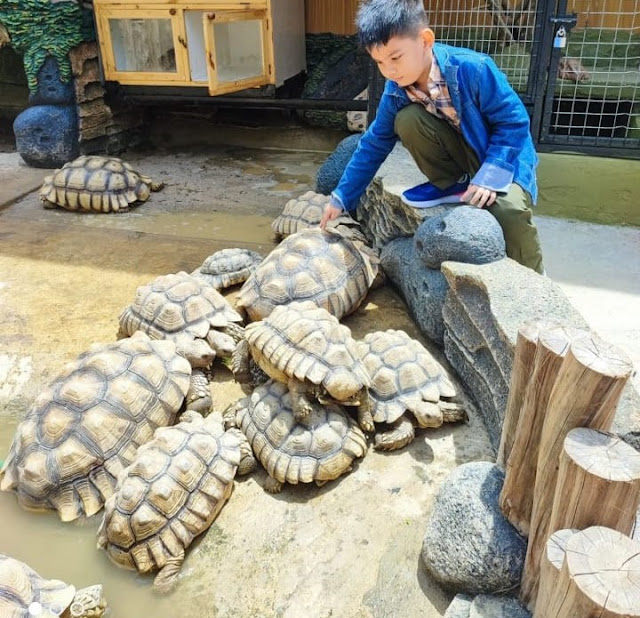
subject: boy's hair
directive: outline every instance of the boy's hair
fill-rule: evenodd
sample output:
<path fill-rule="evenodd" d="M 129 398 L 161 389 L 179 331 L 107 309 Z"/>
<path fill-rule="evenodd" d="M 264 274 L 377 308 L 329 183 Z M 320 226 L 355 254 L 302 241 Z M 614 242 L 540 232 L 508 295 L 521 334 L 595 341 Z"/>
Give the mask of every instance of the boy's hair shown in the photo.
<path fill-rule="evenodd" d="M 380 45 L 386 45 L 393 36 L 416 36 L 419 31 L 428 26 L 428 16 L 424 8 L 423 0 L 363 0 L 358 9 L 355 22 L 357 27 L 360 43 L 367 49 Z"/>

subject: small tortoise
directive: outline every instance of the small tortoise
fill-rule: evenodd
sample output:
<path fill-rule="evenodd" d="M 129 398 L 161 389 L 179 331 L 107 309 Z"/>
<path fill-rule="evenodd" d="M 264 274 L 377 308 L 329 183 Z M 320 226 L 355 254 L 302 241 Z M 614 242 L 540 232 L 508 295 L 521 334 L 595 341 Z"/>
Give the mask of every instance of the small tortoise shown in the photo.
<path fill-rule="evenodd" d="M 271 226 L 278 241 L 304 229 L 318 226 L 322 217 L 325 206 L 330 202 L 330 197 L 312 191 L 308 191 L 298 198 L 290 200 L 285 206 L 282 213 L 272 222 Z M 346 213 L 327 223 L 327 227 L 337 229 L 344 237 L 366 243 L 366 239 L 360 228 L 359 223 Z"/>
<path fill-rule="evenodd" d="M 364 300 L 376 277 L 379 266 L 379 260 L 372 250 L 362 243 L 351 241 L 335 230 L 322 230 L 318 228 L 308 228 L 288 237 L 268 255 L 242 287 L 236 300 L 236 308 L 247 313 L 252 321 L 266 318 L 275 307 L 295 301 L 312 301 L 319 307 L 324 308 L 339 319 L 357 309 Z"/>
<path fill-rule="evenodd" d="M 63 618 L 99 618 L 104 615 L 107 607 L 101 584 L 78 590 L 73 586 L 58 580 L 48 580 L 43 578 L 26 564 L 5 555 L 0 555 L 0 617 L 5 618 L 23 618 L 33 616 L 59 616 Z"/>
<path fill-rule="evenodd" d="M 45 178 L 39 194 L 45 208 L 59 207 L 69 210 L 104 212 L 126 212 L 134 202 L 143 202 L 148 199 L 151 191 L 159 191 L 165 184 L 155 182 L 134 170 L 131 165 L 115 157 L 89 155 L 80 157 L 67 163 L 52 175 Z"/>
<path fill-rule="evenodd" d="M 271 493 L 278 493 L 285 482 L 292 484 L 314 482 L 319 486 L 338 477 L 351 469 L 353 460 L 365 456 L 367 449 L 366 438 L 354 421 L 337 405 L 320 405 L 313 402 L 309 415 L 299 422 L 294 419 L 291 397 L 285 384 L 271 380 L 255 389 L 251 396 L 241 400 L 225 411 L 225 422 L 229 425 L 239 427 L 248 439 L 256 455 L 266 470 L 269 476 L 264 485 L 265 490 Z"/>
<path fill-rule="evenodd" d="M 106 549 L 109 557 L 115 564 L 144 573 L 159 570 L 153 586 L 160 591 L 167 591 L 175 585 L 187 549 L 195 537 L 207 530 L 219 513 L 232 492 L 234 479 L 241 459 L 241 443 L 247 440 L 237 428 L 225 431 L 220 418 L 212 415 L 204 419 L 198 413 L 187 411 L 176 426 L 159 428 L 151 441 L 140 448 L 133 463 L 119 476 L 116 491 L 106 503 L 103 519 L 98 532 L 98 547 Z"/>
<path fill-rule="evenodd" d="M 229 248 L 218 251 L 206 258 L 202 265 L 193 271 L 190 275 L 205 282 L 218 290 L 224 289 L 244 282 L 252 274 L 263 259 L 260 254 L 252 250 L 237 248 Z"/>
<path fill-rule="evenodd" d="M 246 374 L 247 358 L 241 355 L 246 348 L 259 367 L 273 379 L 286 384 L 290 392 L 295 419 L 302 422 L 314 409 L 306 395 L 311 395 L 323 404 L 334 403 L 358 407 L 358 423 L 364 431 L 372 431 L 374 427 L 369 406 L 368 389 L 370 378 L 359 356 L 357 345 L 348 327 L 340 324 L 336 318 L 310 301 L 304 301 L 276 307 L 270 316 L 261 321 L 249 324 L 245 330 L 248 347 L 238 346 L 233 358 L 233 374 Z"/>
<path fill-rule="evenodd" d="M 6 460 L 0 472 L 0 489 L 16 492 L 20 505 L 31 510 L 56 510 L 63 521 L 72 521 L 83 515 L 90 516 L 98 512 L 114 490 L 118 474 L 132 461 L 139 446 L 151 439 L 155 428 L 172 424 L 188 393 L 192 369 L 188 361 L 177 353 L 175 344 L 170 341 L 153 341 L 142 332 L 130 338 L 106 345 L 95 345 L 67 366 L 64 372 L 38 396 L 17 429 Z"/>
<path fill-rule="evenodd" d="M 138 330 L 145 332 L 153 339 L 173 339 L 178 342 L 180 350 L 189 350 L 195 342 L 203 352 L 200 361 L 196 354 L 188 354 L 193 367 L 207 367 L 217 355 L 229 357 L 242 333 L 233 327 L 243 320 L 223 296 L 212 287 L 184 272 L 179 273 L 160 276 L 150 283 L 137 288 L 134 302 L 123 310 L 119 318 L 119 337 L 128 336 Z"/>
<path fill-rule="evenodd" d="M 421 343 L 403 331 L 391 330 L 369 333 L 357 346 L 366 369 L 371 377 L 370 395 L 373 418 L 376 423 L 389 423 L 393 428 L 389 431 L 375 435 L 375 449 L 394 450 L 409 444 L 414 438 L 414 427 L 406 412 L 412 412 L 420 427 L 439 427 L 444 422 L 454 422 L 467 419 L 462 407 L 450 400 L 456 397 L 456 390 L 441 366 Z"/>

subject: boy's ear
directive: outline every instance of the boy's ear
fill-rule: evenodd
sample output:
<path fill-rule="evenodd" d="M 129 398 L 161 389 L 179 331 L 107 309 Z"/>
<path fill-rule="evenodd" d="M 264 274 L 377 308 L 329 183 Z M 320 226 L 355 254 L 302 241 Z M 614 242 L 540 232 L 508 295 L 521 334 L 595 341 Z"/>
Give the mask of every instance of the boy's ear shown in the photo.
<path fill-rule="evenodd" d="M 432 47 L 435 41 L 435 35 L 432 29 L 427 27 L 420 31 L 420 36 L 423 40 L 424 44 L 430 48 Z"/>

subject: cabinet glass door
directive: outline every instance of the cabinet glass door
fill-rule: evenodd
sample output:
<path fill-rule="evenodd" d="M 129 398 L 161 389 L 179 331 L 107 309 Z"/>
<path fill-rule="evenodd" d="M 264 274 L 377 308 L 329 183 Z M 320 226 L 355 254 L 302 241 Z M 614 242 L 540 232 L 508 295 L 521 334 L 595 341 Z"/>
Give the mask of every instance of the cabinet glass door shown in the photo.
<path fill-rule="evenodd" d="M 266 11 L 208 11 L 203 16 L 209 85 L 209 92 L 213 95 L 269 84 L 271 63 L 268 57 L 268 23 Z"/>
<path fill-rule="evenodd" d="M 142 17 L 139 11 L 113 9 L 101 12 L 100 17 L 101 40 L 107 43 L 102 49 L 105 61 L 105 77 L 125 84 L 184 80 L 186 75 L 183 40 L 175 10 L 147 10 Z"/>

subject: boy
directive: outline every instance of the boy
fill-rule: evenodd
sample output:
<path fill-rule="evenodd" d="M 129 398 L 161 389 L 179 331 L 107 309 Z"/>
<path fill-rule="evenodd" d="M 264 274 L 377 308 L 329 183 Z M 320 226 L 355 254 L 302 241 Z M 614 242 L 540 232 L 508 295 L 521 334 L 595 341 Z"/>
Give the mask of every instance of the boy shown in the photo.
<path fill-rule="evenodd" d="M 405 191 L 402 200 L 413 207 L 426 207 L 441 203 L 466 203 L 489 211 L 498 221 L 504 234 L 508 256 L 539 273 L 544 272 L 537 230 L 532 221 L 531 207 L 537 196 L 535 169 L 538 163 L 529 128 L 529 118 L 523 104 L 504 76 L 489 57 L 470 50 L 436 43 L 421 0 L 365 0 L 359 8 L 356 20 L 360 41 L 366 48 L 387 81 L 375 119 L 363 136 L 325 210 L 320 224 L 322 228 L 344 210 L 354 211 L 360 197 L 399 137 L 430 182 Z"/>

